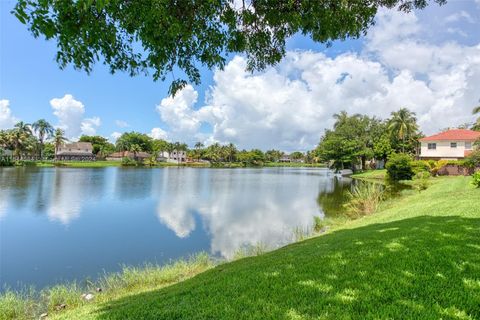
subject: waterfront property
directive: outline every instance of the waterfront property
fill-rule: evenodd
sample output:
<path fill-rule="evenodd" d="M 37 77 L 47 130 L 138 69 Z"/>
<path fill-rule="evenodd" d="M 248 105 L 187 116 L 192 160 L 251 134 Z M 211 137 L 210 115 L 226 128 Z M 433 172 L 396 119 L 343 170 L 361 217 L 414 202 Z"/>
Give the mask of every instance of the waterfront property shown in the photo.
<path fill-rule="evenodd" d="M 162 162 L 179 163 L 183 163 L 187 161 L 187 155 L 186 151 L 178 150 L 174 150 L 171 152 L 165 151 L 161 151 L 158 155 L 157 157 L 157 161 Z"/>
<path fill-rule="evenodd" d="M 107 156 L 106 159 L 108 161 L 120 161 L 124 158 L 128 158 L 133 159 L 140 161 L 142 161 L 152 156 L 148 153 L 143 151 L 134 153 L 129 151 L 121 151 L 119 152 L 115 152 Z"/>
<path fill-rule="evenodd" d="M 180 150 L 173 150 L 173 151 L 169 153 L 168 161 L 171 162 L 175 162 L 179 163 L 186 162 L 187 160 L 187 155 L 186 151 Z"/>
<path fill-rule="evenodd" d="M 95 155 L 93 153 L 93 145 L 89 142 L 76 142 L 64 144 L 59 146 L 56 153 L 56 160 L 64 161 L 68 161 L 72 160 L 77 161 L 92 161 L 96 159 Z"/>
<path fill-rule="evenodd" d="M 462 159 L 469 155 L 473 150 L 473 145 L 476 140 L 480 138 L 480 132 L 466 129 L 452 129 L 454 130 L 449 130 L 430 136 L 420 139 L 421 147 L 420 158 L 425 160 L 429 159 L 438 160 L 457 160 Z"/>

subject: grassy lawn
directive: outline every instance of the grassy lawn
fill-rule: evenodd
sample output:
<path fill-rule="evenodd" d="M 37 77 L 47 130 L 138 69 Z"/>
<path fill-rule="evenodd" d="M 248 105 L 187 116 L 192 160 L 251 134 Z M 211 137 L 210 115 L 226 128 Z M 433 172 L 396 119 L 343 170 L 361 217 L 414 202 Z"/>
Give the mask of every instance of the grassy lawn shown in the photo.
<path fill-rule="evenodd" d="M 386 171 L 385 169 L 381 169 L 379 170 L 370 170 L 359 173 L 353 174 L 352 177 L 366 179 L 377 179 L 384 180 L 386 176 Z"/>
<path fill-rule="evenodd" d="M 435 179 L 429 189 L 421 192 L 409 191 L 407 195 L 384 203 L 380 211 L 375 214 L 334 227 L 326 234 L 287 246 L 278 250 L 255 257 L 250 257 L 213 267 L 198 268 L 188 274 L 193 278 L 167 286 L 162 282 L 116 292 L 106 290 L 89 303 L 53 315 L 53 319 L 292 319 L 480 319 L 480 189 L 476 189 L 469 183 L 472 177 L 443 177 Z M 195 271 L 204 271 L 195 276 Z"/>
<path fill-rule="evenodd" d="M 326 167 L 326 164 L 320 163 L 303 163 L 289 162 L 291 163 L 285 162 L 267 162 L 262 166 L 267 167 Z"/>

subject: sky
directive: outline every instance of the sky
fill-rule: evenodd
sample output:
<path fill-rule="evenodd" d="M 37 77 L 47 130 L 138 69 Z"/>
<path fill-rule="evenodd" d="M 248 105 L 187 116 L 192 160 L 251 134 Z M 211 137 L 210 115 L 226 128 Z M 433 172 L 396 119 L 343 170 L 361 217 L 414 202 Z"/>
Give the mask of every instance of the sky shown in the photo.
<path fill-rule="evenodd" d="M 444 7 L 433 4 L 425 9 L 407 14 L 392 10 L 380 10 L 376 17 L 376 23 L 365 37 L 354 40 L 338 41 L 328 48 L 305 37 L 295 36 L 287 42 L 287 55 L 279 64 L 261 72 L 250 73 L 245 71 L 246 61 L 243 55 L 232 55 L 223 71 L 202 69 L 202 84 L 198 86 L 189 85 L 173 98 L 168 96 L 169 79 L 165 82 L 156 82 L 145 76 L 131 77 L 123 73 L 110 74 L 107 67 L 97 64 L 90 75 L 69 67 L 61 71 L 54 59 L 56 51 L 55 43 L 33 38 L 25 27 L 10 12 L 16 1 L 0 0 L 0 129 L 10 128 L 19 120 L 31 123 L 42 118 L 65 130 L 67 137 L 73 141 L 83 134 L 105 136 L 113 142 L 122 132 L 133 131 L 145 132 L 155 138 L 186 142 L 191 146 L 198 141 L 208 144 L 233 142 L 241 148 L 279 149 L 285 151 L 314 149 L 325 129 L 333 125 L 332 115 L 343 110 L 387 119 L 391 112 L 405 106 L 416 113 L 421 130 L 428 135 L 447 127 L 452 127 L 475 121 L 471 110 L 480 102 L 480 0 L 450 0 Z"/>

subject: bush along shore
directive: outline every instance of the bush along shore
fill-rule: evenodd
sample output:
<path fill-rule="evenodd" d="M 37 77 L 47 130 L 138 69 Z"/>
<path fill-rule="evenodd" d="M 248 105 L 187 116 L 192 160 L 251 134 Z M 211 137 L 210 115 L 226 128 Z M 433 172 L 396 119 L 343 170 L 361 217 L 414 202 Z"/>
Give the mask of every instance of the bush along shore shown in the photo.
<path fill-rule="evenodd" d="M 143 162 L 129 159 L 124 161 L 105 161 L 101 160 L 97 161 L 39 161 L 21 160 L 6 162 L 5 166 L 30 167 L 52 167 L 87 168 L 118 167 L 142 167 L 147 168 L 170 167 L 201 167 L 224 168 L 244 168 L 267 167 L 326 167 L 326 164 L 316 163 L 289 163 L 267 162 L 255 164 L 251 164 L 240 162 L 218 162 L 214 163 L 204 162 L 182 162 L 178 163 L 172 162 Z"/>
<path fill-rule="evenodd" d="M 480 189 L 476 188 L 471 177 L 432 177 L 429 188 L 419 191 L 405 189 L 400 197 L 385 199 L 380 188 L 353 189 L 347 206 L 351 214 L 334 220 L 315 219 L 314 230 L 299 229 L 294 232 L 296 243 L 265 253 L 266 249 L 260 245 L 238 253 L 233 261 L 219 264 L 203 254 L 165 266 L 148 265 L 142 268 L 125 267 L 122 272 L 105 276 L 97 282 L 82 286 L 75 284 L 57 286 L 38 292 L 27 290 L 20 292 L 7 291 L 0 296 L 0 319 L 29 319 L 47 315 L 50 319 L 284 319 L 335 319 L 342 318 L 361 319 L 396 318 L 439 319 L 479 319 L 480 247 Z"/>

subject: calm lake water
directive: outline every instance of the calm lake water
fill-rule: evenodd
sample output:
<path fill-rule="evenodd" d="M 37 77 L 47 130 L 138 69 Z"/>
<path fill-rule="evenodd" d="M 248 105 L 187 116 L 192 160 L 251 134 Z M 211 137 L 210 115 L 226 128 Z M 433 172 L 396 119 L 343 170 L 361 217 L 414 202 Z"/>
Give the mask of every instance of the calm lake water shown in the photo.
<path fill-rule="evenodd" d="M 311 228 L 314 216 L 334 213 L 341 204 L 344 192 L 350 185 L 350 179 L 336 179 L 326 169 L 316 168 L 211 169 L 203 168 L 161 168 L 157 169 L 123 168 L 84 169 L 66 168 L 0 168 L 0 282 L 2 287 L 18 288 L 25 285 L 41 287 L 68 280 L 94 278 L 105 271 L 119 271 L 122 265 L 141 265 L 146 262 L 161 263 L 203 251 L 219 257 L 230 258 L 239 248 L 262 244 L 272 248 L 287 244 L 293 240 L 294 227 Z"/>

